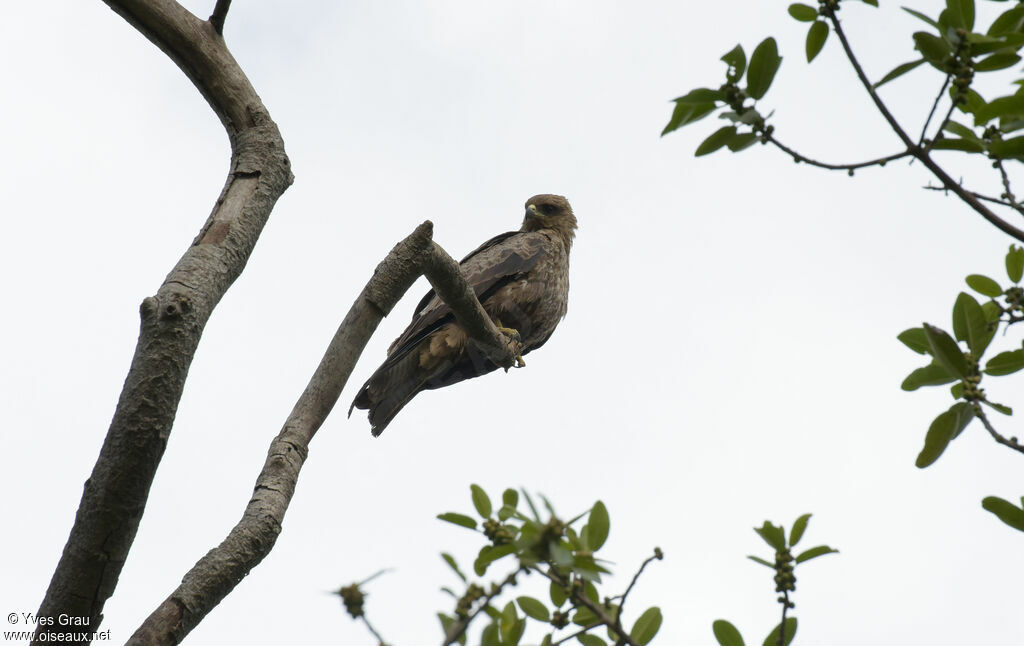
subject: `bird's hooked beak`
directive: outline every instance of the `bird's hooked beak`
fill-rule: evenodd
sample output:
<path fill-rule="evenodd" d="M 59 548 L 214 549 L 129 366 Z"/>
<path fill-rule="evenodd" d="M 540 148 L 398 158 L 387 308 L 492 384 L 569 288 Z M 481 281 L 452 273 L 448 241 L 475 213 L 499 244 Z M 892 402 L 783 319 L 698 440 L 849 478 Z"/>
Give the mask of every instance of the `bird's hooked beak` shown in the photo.
<path fill-rule="evenodd" d="M 525 214 L 525 218 L 529 219 L 532 217 L 539 217 L 539 213 L 536 206 L 532 203 L 527 205 Z"/>

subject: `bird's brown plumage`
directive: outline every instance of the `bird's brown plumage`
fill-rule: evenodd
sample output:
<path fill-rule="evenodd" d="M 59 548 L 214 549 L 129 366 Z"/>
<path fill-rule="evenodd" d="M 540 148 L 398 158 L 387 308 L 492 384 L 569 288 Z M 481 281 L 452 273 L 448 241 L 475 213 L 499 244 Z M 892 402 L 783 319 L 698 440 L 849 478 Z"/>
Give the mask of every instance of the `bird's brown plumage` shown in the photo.
<path fill-rule="evenodd" d="M 499 235 L 487 241 L 461 261 L 460 269 L 491 319 L 501 326 L 518 330 L 524 355 L 544 344 L 566 312 L 569 283 L 569 255 L 577 224 L 570 205 L 563 196 L 545 194 L 532 197 L 526 203 L 526 215 L 520 230 Z M 378 436 L 402 408 L 421 390 L 439 388 L 488 373 L 498 368 L 469 339 L 446 304 L 430 290 L 419 303 L 409 326 L 389 348 L 387 358 L 362 387 L 352 404 L 353 408 L 368 409 L 372 433 Z"/>

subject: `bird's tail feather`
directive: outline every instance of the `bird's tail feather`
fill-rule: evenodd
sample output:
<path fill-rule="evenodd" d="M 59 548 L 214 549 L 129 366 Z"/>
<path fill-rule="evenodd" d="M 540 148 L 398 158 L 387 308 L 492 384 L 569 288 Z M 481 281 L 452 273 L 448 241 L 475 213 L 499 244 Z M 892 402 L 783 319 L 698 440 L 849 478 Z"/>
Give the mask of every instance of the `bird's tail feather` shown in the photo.
<path fill-rule="evenodd" d="M 418 352 L 409 352 L 404 358 L 389 365 L 385 364 L 369 378 L 353 402 L 352 408 L 368 409 L 371 431 L 374 436 L 379 436 L 393 419 L 414 396 L 426 387 L 429 380 L 450 367 L 451 361 L 443 361 L 431 370 L 423 370 L 419 365 Z"/>

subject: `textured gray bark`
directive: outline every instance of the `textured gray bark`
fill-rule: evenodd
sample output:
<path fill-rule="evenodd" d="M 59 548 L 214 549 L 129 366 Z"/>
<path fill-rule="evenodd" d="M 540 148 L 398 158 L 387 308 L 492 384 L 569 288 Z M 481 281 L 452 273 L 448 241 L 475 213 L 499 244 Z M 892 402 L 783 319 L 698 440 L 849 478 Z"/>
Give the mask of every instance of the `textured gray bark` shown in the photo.
<path fill-rule="evenodd" d="M 84 491 L 70 536 L 38 612 L 40 618 L 63 614 L 87 619 L 94 631 L 101 623 L 103 606 L 112 593 L 139 526 L 153 478 L 165 448 L 188 371 L 204 327 L 212 311 L 244 267 L 278 197 L 293 181 L 280 133 L 251 85 L 228 51 L 219 32 L 170 0 L 107 0 L 107 4 L 163 50 L 186 73 L 213 108 L 227 130 L 231 146 L 231 166 L 225 185 L 204 227 L 153 297 L 146 298 L 140 307 L 141 327 L 137 348 L 102 449 Z M 63 627 L 40 625 L 35 642 L 53 642 Z"/>
<path fill-rule="evenodd" d="M 431 240 L 432 225 L 428 220 L 394 248 L 380 264 L 342 322 L 312 378 L 268 451 L 268 456 L 242 517 L 221 544 L 209 552 L 186 574 L 180 586 L 145 620 L 129 641 L 130 646 L 178 644 L 271 550 L 281 530 L 311 440 L 337 401 L 365 345 L 381 321 L 420 275 L 425 274 L 478 344 L 500 365 L 510 368 L 516 360 L 507 338 L 497 330 L 459 271 L 458 264 Z"/>
<path fill-rule="evenodd" d="M 206 224 L 154 296 L 145 299 L 140 309 L 141 329 L 135 355 L 99 457 L 88 481 L 68 541 L 38 613 L 40 617 L 68 616 L 87 618 L 92 631 L 100 626 L 104 604 L 112 594 L 138 528 L 155 473 L 164 451 L 191 361 L 210 313 L 243 269 L 276 201 L 293 180 L 281 135 L 253 88 L 220 37 L 230 0 L 218 0 L 211 21 L 201 21 L 172 0 L 104 0 L 110 6 L 176 62 L 205 97 L 225 127 L 232 147 L 231 172 Z M 271 447 L 244 515 L 225 540 L 187 572 L 180 587 L 137 629 L 130 644 L 176 644 L 268 554 L 277 538 L 310 442 L 337 400 L 365 344 L 381 320 L 420 275 L 425 274 L 484 352 L 496 363 L 507 368 L 516 363 L 510 341 L 495 328 L 451 258 L 431 240 L 432 226 L 428 221 L 392 250 L 376 271 L 342 323 L 317 370 Z M 34 643 L 68 642 L 64 627 L 40 625 Z"/>

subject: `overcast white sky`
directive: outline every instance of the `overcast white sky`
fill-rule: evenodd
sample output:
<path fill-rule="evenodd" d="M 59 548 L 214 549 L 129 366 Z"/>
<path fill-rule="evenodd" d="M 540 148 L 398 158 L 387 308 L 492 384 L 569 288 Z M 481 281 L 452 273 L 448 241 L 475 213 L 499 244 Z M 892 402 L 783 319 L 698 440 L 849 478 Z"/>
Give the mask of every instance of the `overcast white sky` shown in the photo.
<path fill-rule="evenodd" d="M 605 556 L 616 562 L 616 593 L 656 544 L 667 558 L 648 569 L 632 596 L 632 617 L 655 602 L 666 614 L 658 644 L 712 644 L 711 621 L 728 617 L 756 644 L 778 620 L 770 572 L 743 557 L 768 551 L 750 527 L 814 512 L 805 543 L 829 543 L 843 552 L 798 568 L 799 641 L 844 646 L 867 644 L 1024 644 L 1021 536 L 979 508 L 984 495 L 1020 496 L 1022 461 L 972 426 L 930 470 L 912 465 L 931 418 L 950 403 L 946 390 L 903 394 L 898 383 L 923 360 L 895 341 L 896 333 L 925 319 L 948 328 L 950 307 L 966 273 L 1000 274 L 1008 239 L 951 198 L 919 189 L 928 181 L 923 167 L 901 164 L 848 177 L 796 165 L 768 148 L 695 160 L 692 150 L 718 124 L 708 121 L 659 140 L 675 95 L 722 79 L 720 55 L 741 41 L 749 52 L 765 34 L 778 36 L 786 63 L 768 99 L 779 138 L 811 156 L 853 161 L 899 150 L 831 42 L 811 69 L 803 65 L 803 28 L 785 15 L 786 2 L 439 1 L 363 0 L 346 2 L 235 2 L 225 37 L 283 132 L 297 180 L 280 201 L 243 276 L 223 300 L 205 331 L 135 545 L 103 624 L 121 643 L 239 518 L 266 452 L 337 325 L 381 257 L 424 218 L 435 221 L 435 239 L 457 258 L 497 232 L 518 228 L 524 199 L 542 191 L 567 195 L 579 217 L 568 318 L 526 368 L 418 396 L 378 440 L 371 437 L 364 414 L 343 415 L 353 395 L 404 325 L 424 287 L 419 284 L 374 337 L 334 413 L 317 436 L 275 551 L 191 634 L 188 644 L 374 643 L 325 592 L 389 566 L 396 571 L 371 583 L 368 612 L 387 640 L 397 645 L 440 643 L 435 612 L 452 607 L 438 587 L 456 583 L 437 554 L 448 550 L 468 565 L 480 544 L 468 532 L 433 519 L 438 512 L 470 509 L 468 484 L 544 491 L 566 517 L 602 498 L 613 519 Z M 0 613 L 35 611 L 51 576 L 115 405 L 136 342 L 139 302 L 155 290 L 201 226 L 224 182 L 228 142 L 212 111 L 173 63 L 100 2 L 63 1 L 7 4 L 0 27 L 5 98 L 0 104 L 0 196 L 5 224 L 0 426 L 6 458 L 0 477 L 6 500 Z M 873 78 L 913 56 L 908 35 L 890 49 L 887 37 L 919 28 L 906 13 L 845 3 L 842 16 Z M 940 81 L 922 69 L 885 93 L 915 130 Z M 1024 406 L 1010 377 L 989 386 L 993 398 Z M 210 1 L 186 3 L 199 16 L 210 14 Z M 940 3 L 917 0 L 912 6 L 934 13 Z M 1017 418 L 1000 422 L 1009 434 L 1019 433 Z"/>

